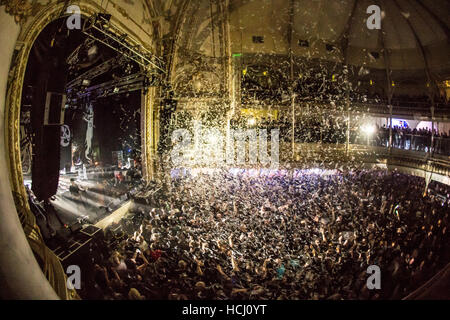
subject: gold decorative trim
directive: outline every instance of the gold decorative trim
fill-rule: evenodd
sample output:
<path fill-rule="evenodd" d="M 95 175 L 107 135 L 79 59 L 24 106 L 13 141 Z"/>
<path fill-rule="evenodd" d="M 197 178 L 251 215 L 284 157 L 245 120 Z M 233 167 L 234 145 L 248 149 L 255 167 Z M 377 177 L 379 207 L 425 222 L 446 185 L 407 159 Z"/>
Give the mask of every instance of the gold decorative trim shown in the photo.
<path fill-rule="evenodd" d="M 60 298 L 65 300 L 78 298 L 76 291 L 66 289 L 66 275 L 59 260 L 45 244 L 27 200 L 28 196 L 24 187 L 20 151 L 20 116 L 22 89 L 28 60 L 31 49 L 35 41 L 43 29 L 52 21 L 61 17 L 64 7 L 71 3 L 50 3 L 44 6 L 39 4 L 39 9 L 36 13 L 27 5 L 27 0 L 19 0 L 7 1 L 1 0 L 1 5 L 6 4 L 6 9 L 8 13 L 12 14 L 16 17 L 16 21 L 20 21 L 22 26 L 17 42 L 10 69 L 6 96 L 5 127 L 6 154 L 9 172 L 9 177 L 16 207 L 24 232 L 33 251 L 37 255 L 44 261 L 44 274 Z M 151 151 L 152 131 L 146 127 L 144 134 L 146 160 L 143 164 L 148 172 L 153 172 L 151 163 L 152 155 Z M 95 2 L 89 0 L 73 2 L 81 8 L 81 13 L 88 16 L 102 10 Z M 150 116 L 146 113 L 152 113 L 152 101 L 153 97 L 150 93 L 146 96 L 145 105 L 146 119 Z M 118 26 L 125 32 L 133 33 L 118 22 Z M 31 22 L 25 19 L 33 12 L 33 18 Z M 146 122 L 147 126 L 152 122 L 150 117 Z M 146 45 L 138 38 L 142 45 Z"/>
<path fill-rule="evenodd" d="M 149 88 L 146 94 L 142 96 L 144 106 L 143 104 L 141 127 L 142 143 L 141 154 L 143 165 L 143 176 L 146 181 L 148 181 L 155 178 L 155 164 L 156 142 L 157 135 L 155 121 L 154 113 L 155 107 L 154 108 L 155 98 L 155 88 Z"/>

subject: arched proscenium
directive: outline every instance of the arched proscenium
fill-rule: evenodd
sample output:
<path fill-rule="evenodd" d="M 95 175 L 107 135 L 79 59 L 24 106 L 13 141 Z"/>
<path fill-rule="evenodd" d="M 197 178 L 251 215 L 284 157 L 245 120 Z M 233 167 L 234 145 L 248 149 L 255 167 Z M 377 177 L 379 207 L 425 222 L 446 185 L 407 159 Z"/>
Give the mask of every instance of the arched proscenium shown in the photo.
<path fill-rule="evenodd" d="M 30 299 L 68 299 L 76 297 L 76 293 L 66 290 L 66 275 L 58 259 L 45 245 L 32 213 L 28 205 L 27 196 L 23 183 L 20 149 L 20 135 L 19 131 L 20 111 L 23 83 L 28 60 L 31 49 L 40 32 L 51 22 L 65 16 L 65 8 L 72 3 L 56 3 L 52 2 L 47 5 L 41 5 L 37 4 L 28 17 L 20 17 L 21 27 L 17 39 L 8 77 L 4 113 L 2 104 L 0 114 L 4 114 L 3 124 L 5 127 L 0 134 L 0 147 L 5 158 L 0 160 L 0 173 L 4 178 L 0 192 L 0 246 L 4 249 L 0 249 L 0 295 L 5 298 Z M 155 90 L 149 90 L 143 100 L 143 146 L 144 170 L 147 178 L 151 175 L 153 130 L 152 121 L 153 106 L 152 99 Z M 87 0 L 74 3 L 81 8 L 81 14 L 87 17 L 103 9 L 94 1 Z M 147 48 L 149 43 L 144 43 L 136 34 L 113 16 L 112 22 L 121 30 L 138 41 Z M 44 264 L 44 274 L 41 270 L 32 252 L 41 259 Z M 14 24 L 14 17 L 8 17 L 1 22 Z M 7 28 L 2 28 L 2 38 L 8 39 Z"/>

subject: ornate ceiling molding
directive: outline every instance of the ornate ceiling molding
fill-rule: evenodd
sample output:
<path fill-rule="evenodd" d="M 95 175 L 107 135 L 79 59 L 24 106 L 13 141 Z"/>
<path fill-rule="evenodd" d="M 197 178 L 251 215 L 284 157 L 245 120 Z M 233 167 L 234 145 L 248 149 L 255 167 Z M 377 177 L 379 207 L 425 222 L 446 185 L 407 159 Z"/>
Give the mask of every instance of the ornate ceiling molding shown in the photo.
<path fill-rule="evenodd" d="M 35 13 L 42 6 L 34 1 L 31 3 L 27 0 L 0 0 L 0 6 L 5 5 L 5 12 L 13 16 L 15 20 L 15 22 L 21 24 L 25 23 L 27 19 Z"/>

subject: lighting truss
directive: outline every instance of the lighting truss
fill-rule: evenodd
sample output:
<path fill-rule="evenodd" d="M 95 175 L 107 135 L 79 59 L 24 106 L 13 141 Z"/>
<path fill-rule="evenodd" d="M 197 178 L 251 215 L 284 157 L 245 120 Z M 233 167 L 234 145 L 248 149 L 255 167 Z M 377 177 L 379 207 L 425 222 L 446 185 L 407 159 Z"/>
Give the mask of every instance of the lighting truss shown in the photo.
<path fill-rule="evenodd" d="M 76 103 L 78 100 L 86 98 L 93 99 L 111 96 L 120 94 L 144 89 L 144 90 L 150 86 L 154 85 L 157 80 L 157 77 L 148 77 L 139 72 L 138 73 L 115 80 L 96 85 L 86 88 L 86 91 L 81 92 L 74 90 L 69 90 L 67 95 L 71 105 L 72 104 Z"/>
<path fill-rule="evenodd" d="M 131 60 L 135 61 L 138 64 L 148 73 L 154 73 L 157 69 L 159 72 L 166 73 L 163 60 L 153 54 L 126 34 L 123 34 L 109 22 L 111 16 L 99 13 L 96 13 L 89 19 L 84 24 L 82 32 L 92 39 L 97 41 L 114 50 Z"/>
<path fill-rule="evenodd" d="M 93 39 L 116 51 L 129 59 L 134 61 L 142 67 L 146 71 L 150 73 L 154 73 L 155 69 L 161 72 L 166 73 L 164 69 L 164 62 L 159 58 L 143 47 L 133 39 L 126 34 L 121 34 L 121 32 L 108 21 L 110 17 L 104 14 L 95 13 L 89 20 L 88 18 L 83 27 L 83 33 L 92 39 Z"/>
<path fill-rule="evenodd" d="M 66 85 L 66 88 L 69 89 L 82 85 L 83 80 L 91 80 L 121 65 L 126 62 L 126 58 L 120 55 L 108 60 L 93 68 L 84 73 L 73 80 Z"/>
<path fill-rule="evenodd" d="M 78 56 L 80 51 L 83 47 L 85 48 L 89 48 L 94 44 L 95 40 L 93 39 L 88 38 L 73 51 L 66 60 L 67 64 L 72 65 L 76 65 L 74 64 L 78 63 Z"/>

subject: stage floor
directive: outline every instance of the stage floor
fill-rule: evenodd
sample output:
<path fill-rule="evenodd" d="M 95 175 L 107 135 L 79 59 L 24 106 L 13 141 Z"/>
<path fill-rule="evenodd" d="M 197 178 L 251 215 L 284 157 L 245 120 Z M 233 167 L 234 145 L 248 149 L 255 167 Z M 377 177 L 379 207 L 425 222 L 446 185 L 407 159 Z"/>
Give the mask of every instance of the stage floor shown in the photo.
<path fill-rule="evenodd" d="M 85 177 L 81 177 L 77 174 L 60 174 L 58 189 L 56 195 L 51 198 L 51 203 L 54 209 L 46 213 L 46 216 L 40 215 L 36 216 L 37 222 L 45 239 L 49 239 L 56 233 L 64 237 L 70 234 L 70 230 L 88 224 L 94 224 L 107 216 L 112 212 L 120 207 L 128 198 L 127 194 L 132 188 L 131 184 L 125 182 L 121 183 L 115 183 L 113 173 L 110 177 L 101 176 L 96 172 L 88 172 Z M 69 190 L 72 177 L 78 186 L 85 190 L 76 195 L 72 194 Z M 31 186 L 31 176 L 24 176 L 24 184 Z"/>

